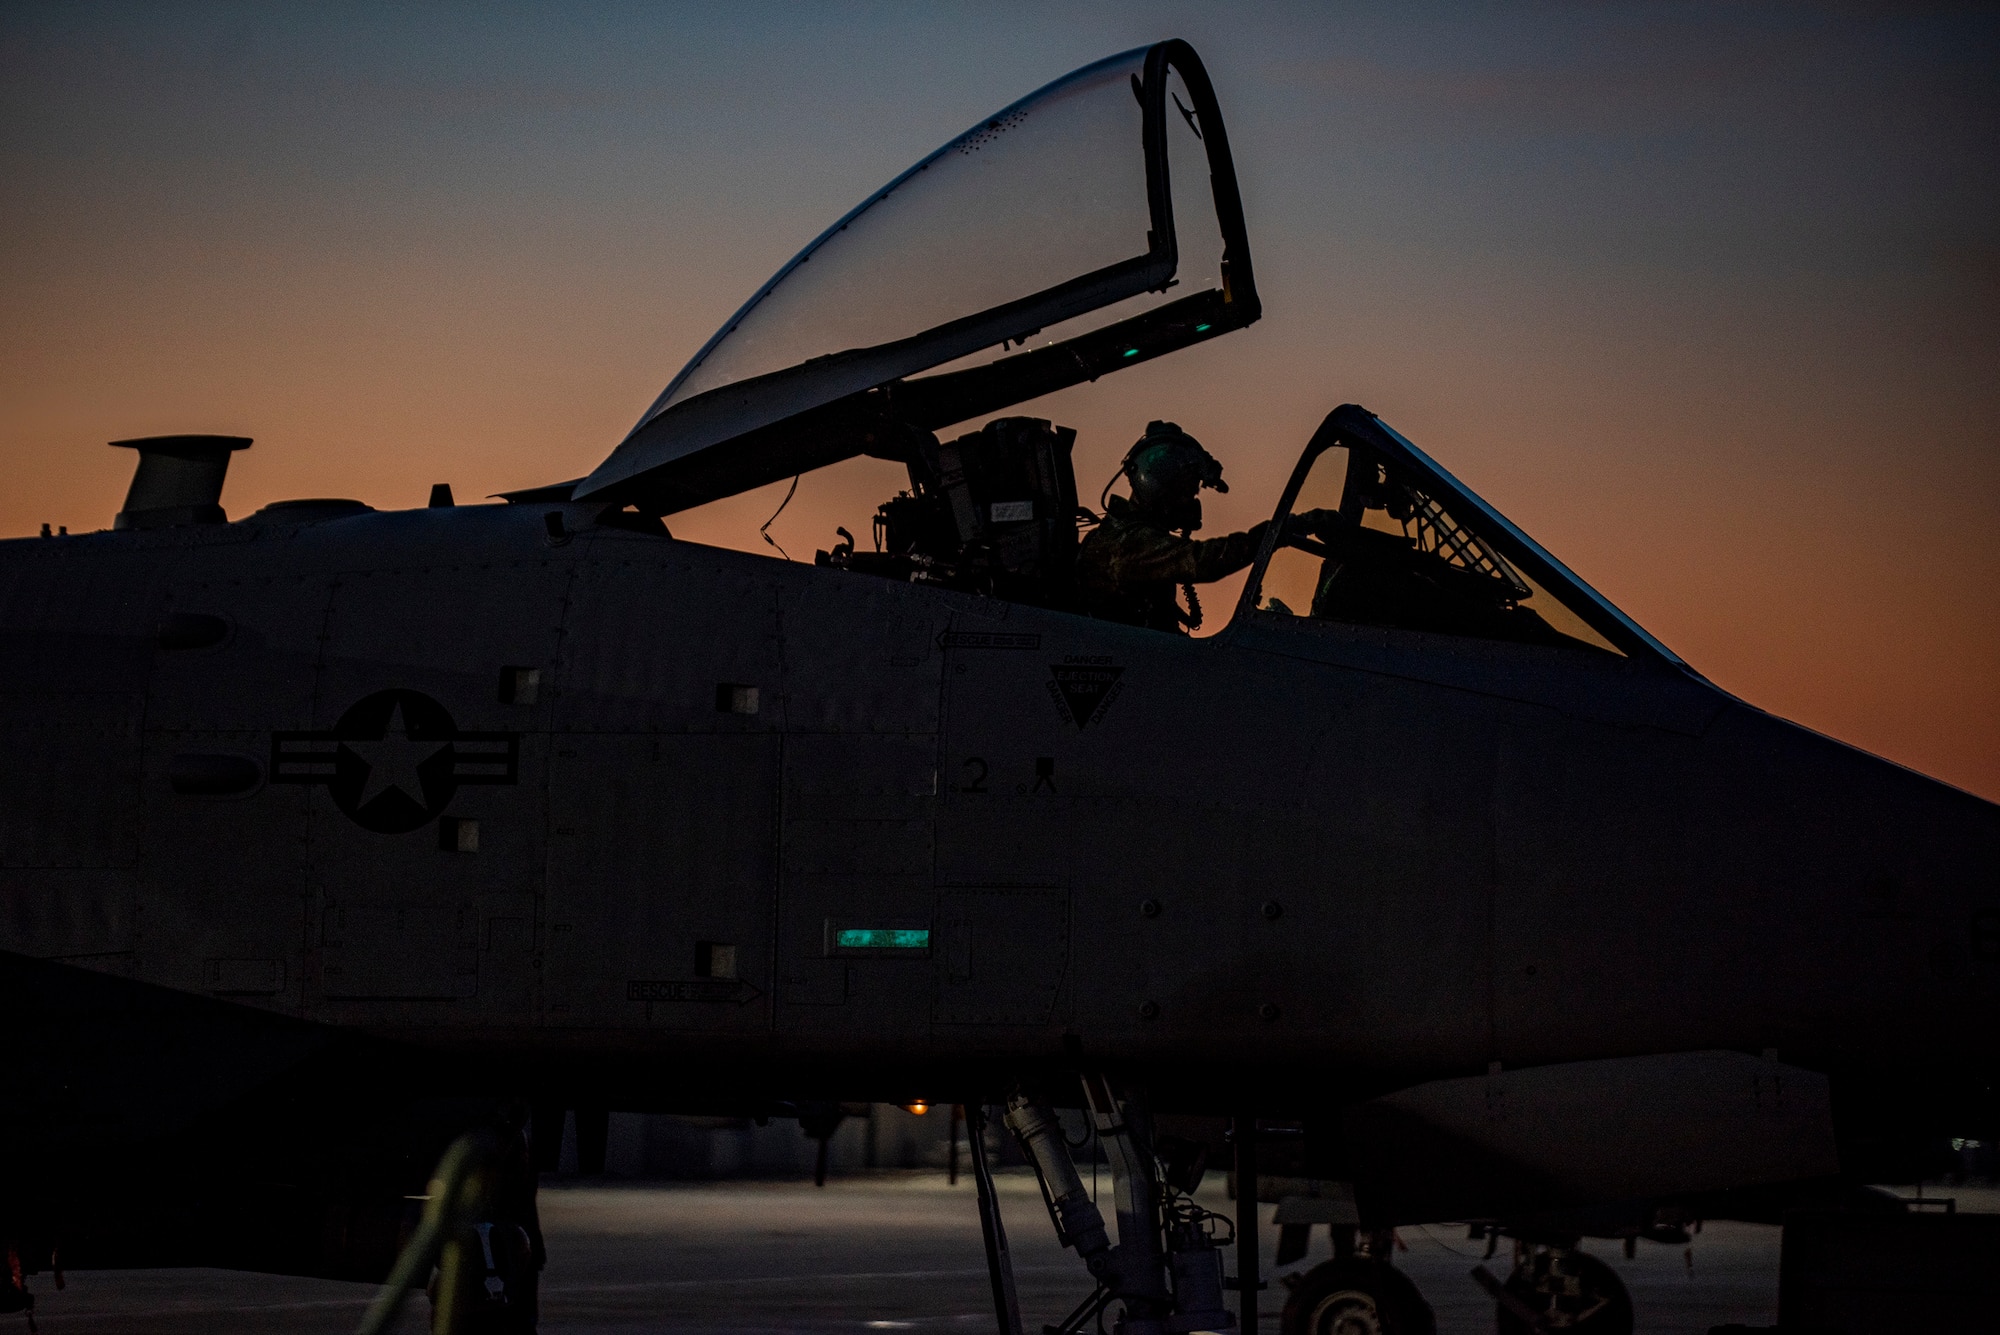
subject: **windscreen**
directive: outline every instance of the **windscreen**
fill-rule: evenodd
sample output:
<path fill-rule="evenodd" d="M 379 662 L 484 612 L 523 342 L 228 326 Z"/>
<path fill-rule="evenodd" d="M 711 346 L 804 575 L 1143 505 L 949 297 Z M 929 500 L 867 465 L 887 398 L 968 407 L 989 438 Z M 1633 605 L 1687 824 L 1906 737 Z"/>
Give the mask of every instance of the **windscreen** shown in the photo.
<path fill-rule="evenodd" d="M 1086 66 L 979 123 L 881 190 L 809 246 L 741 309 L 671 383 L 646 418 L 703 393 L 827 355 L 904 340 L 959 318 L 1014 302 L 1148 252 L 1150 224 L 1141 103 L 1136 91 L 1147 55 L 1144 47 Z"/>
<path fill-rule="evenodd" d="M 1498 552 L 1436 496 L 1392 462 L 1339 445 L 1318 454 L 1290 509 L 1292 537 L 1272 554 L 1258 591 L 1258 610 L 1297 618 L 1406 629 L 1623 654 L 1577 611 Z"/>

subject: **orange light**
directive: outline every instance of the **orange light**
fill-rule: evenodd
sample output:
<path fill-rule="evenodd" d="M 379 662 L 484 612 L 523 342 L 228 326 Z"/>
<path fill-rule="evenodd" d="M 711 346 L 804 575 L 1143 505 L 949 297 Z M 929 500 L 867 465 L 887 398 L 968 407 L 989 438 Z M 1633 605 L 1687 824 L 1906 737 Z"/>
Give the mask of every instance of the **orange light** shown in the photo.
<path fill-rule="evenodd" d="M 921 1100 L 899 1106 L 914 1115 L 921 1116 L 928 1112 L 929 1103 Z"/>

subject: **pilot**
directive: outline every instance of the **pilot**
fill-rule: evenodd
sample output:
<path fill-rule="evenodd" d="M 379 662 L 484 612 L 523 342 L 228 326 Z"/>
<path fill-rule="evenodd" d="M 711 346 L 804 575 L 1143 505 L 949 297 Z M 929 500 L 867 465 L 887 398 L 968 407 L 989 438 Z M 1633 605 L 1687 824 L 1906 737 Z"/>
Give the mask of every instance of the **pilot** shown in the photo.
<path fill-rule="evenodd" d="M 1087 609 L 1100 617 L 1172 632 L 1191 631 L 1200 627 L 1203 615 L 1193 585 L 1217 581 L 1252 564 L 1270 523 L 1265 520 L 1247 530 L 1201 541 L 1188 536 L 1202 525 L 1201 488 L 1227 493 L 1221 465 L 1197 440 L 1172 422 L 1152 421 L 1105 488 L 1104 519 L 1082 542 L 1077 557 L 1077 582 Z M 1310 531 L 1334 516 L 1316 510 L 1291 517 L 1286 527 Z M 1130 499 L 1107 494 L 1120 473 L 1129 480 Z M 1185 590 L 1187 606 L 1182 608 L 1176 590 Z"/>

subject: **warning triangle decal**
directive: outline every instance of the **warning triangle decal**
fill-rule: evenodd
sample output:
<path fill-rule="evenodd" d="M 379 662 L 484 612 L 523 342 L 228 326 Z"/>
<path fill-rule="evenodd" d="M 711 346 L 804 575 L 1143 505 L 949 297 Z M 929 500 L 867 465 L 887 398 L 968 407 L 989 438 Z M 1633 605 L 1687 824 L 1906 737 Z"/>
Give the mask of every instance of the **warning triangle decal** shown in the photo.
<path fill-rule="evenodd" d="M 1119 679 L 1124 669 L 1116 666 L 1063 664 L 1051 666 L 1050 694 L 1081 730 L 1101 718 L 1121 689 Z"/>

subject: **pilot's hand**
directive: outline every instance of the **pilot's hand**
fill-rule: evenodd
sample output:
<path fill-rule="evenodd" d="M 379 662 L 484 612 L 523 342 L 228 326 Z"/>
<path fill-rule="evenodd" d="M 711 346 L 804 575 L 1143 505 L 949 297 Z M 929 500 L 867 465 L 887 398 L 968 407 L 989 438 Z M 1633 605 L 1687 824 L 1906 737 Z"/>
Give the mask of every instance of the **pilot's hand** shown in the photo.
<path fill-rule="evenodd" d="M 1322 508 L 1291 514 L 1285 522 L 1285 537 L 1304 536 L 1323 538 L 1331 537 L 1341 526 L 1341 514 L 1336 510 Z"/>

